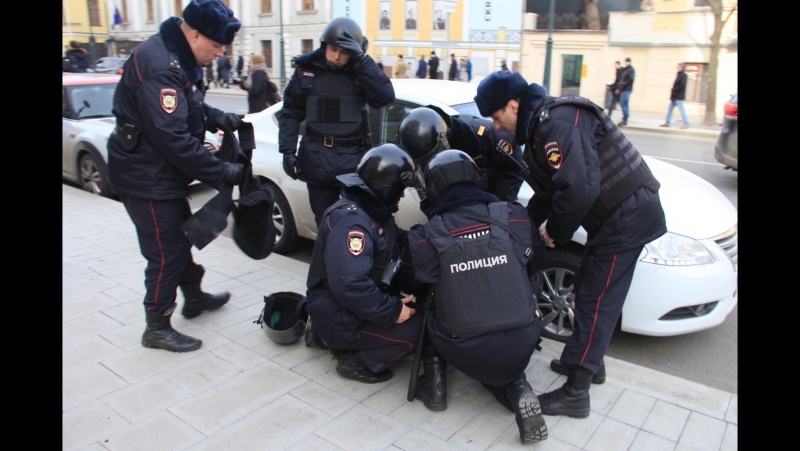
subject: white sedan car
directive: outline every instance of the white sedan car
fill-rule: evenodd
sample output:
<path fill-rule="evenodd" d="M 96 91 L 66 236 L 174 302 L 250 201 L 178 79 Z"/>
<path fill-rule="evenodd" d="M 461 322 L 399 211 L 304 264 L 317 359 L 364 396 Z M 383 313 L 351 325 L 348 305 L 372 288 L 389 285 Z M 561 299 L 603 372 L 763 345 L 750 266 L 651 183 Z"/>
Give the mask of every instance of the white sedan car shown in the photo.
<path fill-rule="evenodd" d="M 668 233 L 645 247 L 637 264 L 629 294 L 623 309 L 620 323 L 621 331 L 654 336 L 671 336 L 707 329 L 721 324 L 737 303 L 738 265 L 737 210 L 723 194 L 706 181 L 676 166 L 648 157 L 644 157 L 661 186 L 660 197 L 666 216 Z M 254 124 L 257 146 L 252 155 L 253 172 L 275 191 L 274 221 L 278 230 L 274 252 L 285 254 L 293 249 L 299 237 L 316 239 L 317 230 L 304 182 L 293 180 L 283 173 L 281 155 L 278 150 L 278 116 L 282 106 L 281 102 L 265 110 L 244 118 Z M 477 85 L 440 80 L 392 79 L 397 100 L 381 109 L 368 111 L 374 144 L 398 143 L 397 131 L 401 118 L 413 108 L 433 104 L 450 114 L 480 114 L 473 100 Z M 569 244 L 547 250 L 545 297 L 539 304 L 543 314 L 543 332 L 545 336 L 563 342 L 572 334 L 574 298 L 572 279 L 586 241 L 586 232 L 580 227 Z M 411 195 L 401 199 L 399 212 L 395 216 L 398 226 L 408 229 L 414 224 L 427 221 Z M 519 193 L 519 201 L 525 206 L 534 192 L 524 183 Z"/>

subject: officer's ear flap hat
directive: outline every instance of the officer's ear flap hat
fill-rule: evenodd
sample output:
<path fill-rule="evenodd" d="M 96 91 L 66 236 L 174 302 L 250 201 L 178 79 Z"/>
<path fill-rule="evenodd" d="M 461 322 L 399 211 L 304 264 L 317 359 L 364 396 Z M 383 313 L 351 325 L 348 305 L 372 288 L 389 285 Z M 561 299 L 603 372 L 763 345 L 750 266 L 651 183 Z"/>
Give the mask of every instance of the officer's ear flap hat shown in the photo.
<path fill-rule="evenodd" d="M 241 22 L 233 16 L 233 11 L 227 6 L 219 0 L 192 0 L 183 11 L 183 18 L 188 25 L 206 37 L 218 43 L 225 45 L 230 45 L 234 39 L 241 26 Z"/>
<path fill-rule="evenodd" d="M 456 184 L 471 184 L 484 191 L 488 188 L 488 181 L 486 176 L 482 174 L 476 164 L 467 153 L 459 150 L 445 150 L 435 155 L 427 164 L 425 171 L 425 185 L 427 197 L 431 205 L 435 206 L 447 189 Z"/>
<path fill-rule="evenodd" d="M 256 323 L 260 323 L 262 330 L 267 337 L 274 342 L 282 344 L 290 344 L 298 341 L 305 332 L 306 323 L 308 319 L 308 314 L 306 308 L 306 297 L 295 292 L 277 292 L 264 297 L 265 307 Z"/>
<path fill-rule="evenodd" d="M 479 109 L 481 115 L 485 117 L 491 117 L 492 114 L 506 106 L 510 100 L 521 98 L 527 90 L 529 83 L 517 72 L 507 73 L 493 72 L 481 81 L 477 90 L 477 94 L 474 98 Z"/>

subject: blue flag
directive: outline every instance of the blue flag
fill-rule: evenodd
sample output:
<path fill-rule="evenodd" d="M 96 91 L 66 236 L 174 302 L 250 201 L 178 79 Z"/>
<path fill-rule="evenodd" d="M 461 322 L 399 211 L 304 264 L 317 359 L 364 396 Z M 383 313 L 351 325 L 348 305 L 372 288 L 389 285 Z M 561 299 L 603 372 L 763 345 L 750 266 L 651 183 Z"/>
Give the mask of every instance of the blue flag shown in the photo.
<path fill-rule="evenodd" d="M 118 8 L 115 7 L 114 20 L 112 27 L 112 30 L 116 25 L 120 24 L 124 23 L 123 22 L 121 15 L 118 9 Z"/>

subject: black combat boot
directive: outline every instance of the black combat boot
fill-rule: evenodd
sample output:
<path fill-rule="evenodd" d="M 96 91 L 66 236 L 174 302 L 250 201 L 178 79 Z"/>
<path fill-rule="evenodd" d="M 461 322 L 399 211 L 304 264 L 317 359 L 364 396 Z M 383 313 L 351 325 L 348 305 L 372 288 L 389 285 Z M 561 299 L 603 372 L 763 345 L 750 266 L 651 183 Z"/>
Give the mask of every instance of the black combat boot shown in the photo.
<path fill-rule="evenodd" d="M 230 293 L 226 292 L 217 293 L 213 295 L 202 291 L 199 284 L 181 284 L 180 287 L 185 299 L 182 311 L 182 314 L 185 318 L 190 319 L 198 316 L 204 311 L 213 310 L 218 308 L 227 303 L 230 298 Z"/>
<path fill-rule="evenodd" d="M 148 311 L 145 307 L 146 323 L 146 329 L 142 337 L 141 342 L 144 347 L 160 349 L 176 352 L 186 352 L 195 350 L 201 347 L 202 341 L 180 333 L 171 327 L 171 318 L 175 305 L 165 313 Z"/>
<path fill-rule="evenodd" d="M 305 334 L 305 345 L 308 347 L 313 347 L 321 349 L 326 350 L 328 349 L 327 345 L 323 342 L 317 333 L 312 324 L 311 318 L 309 317 L 306 323 Z"/>
<path fill-rule="evenodd" d="M 446 379 L 447 365 L 446 361 L 440 356 L 424 356 L 422 359 L 424 374 L 418 377 L 415 393 L 415 398 L 422 400 L 426 407 L 435 411 L 442 411 L 446 409 L 447 405 L 446 389 L 447 385 Z"/>
<path fill-rule="evenodd" d="M 570 368 L 561 361 L 557 359 L 553 359 L 550 364 L 551 370 L 560 374 L 567 375 L 569 374 Z M 591 383 L 595 384 L 603 384 L 606 379 L 606 372 L 605 368 L 604 361 L 601 361 L 600 367 L 597 372 L 593 375 Z"/>
<path fill-rule="evenodd" d="M 537 397 L 526 383 L 516 382 L 506 389 L 506 396 L 513 406 L 516 421 L 519 430 L 520 438 L 523 444 L 531 443 L 546 440 L 548 436 L 548 432 L 545 420 Z"/>
<path fill-rule="evenodd" d="M 337 372 L 344 377 L 356 380 L 365 383 L 380 383 L 385 382 L 392 378 L 393 374 L 391 370 L 387 369 L 377 373 L 373 373 L 365 364 L 356 350 L 347 352 L 341 355 L 336 368 Z"/>
<path fill-rule="evenodd" d="M 583 418 L 588 416 L 590 412 L 590 404 L 589 389 L 591 384 L 592 372 L 583 368 L 572 368 L 566 382 L 558 389 L 538 395 L 543 415 L 565 415 L 575 418 Z"/>

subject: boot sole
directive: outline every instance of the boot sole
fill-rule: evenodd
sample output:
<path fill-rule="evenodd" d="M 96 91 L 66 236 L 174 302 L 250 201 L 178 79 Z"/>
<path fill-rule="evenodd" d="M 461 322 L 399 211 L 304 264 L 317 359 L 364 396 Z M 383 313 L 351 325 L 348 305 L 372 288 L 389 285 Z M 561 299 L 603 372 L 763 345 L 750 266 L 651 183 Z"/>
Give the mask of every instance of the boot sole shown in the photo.
<path fill-rule="evenodd" d="M 548 412 L 543 410 L 542 413 L 543 415 L 554 416 L 562 415 L 571 417 L 572 418 L 585 418 L 589 416 L 590 410 L 585 411 L 581 410 L 580 411 L 572 410 L 566 410 L 554 411 Z"/>
<path fill-rule="evenodd" d="M 201 340 L 196 347 L 187 348 L 183 349 L 177 349 L 149 344 L 144 342 L 141 343 L 143 347 L 154 349 L 161 349 L 173 352 L 190 352 L 199 349 L 202 344 Z"/>
<path fill-rule="evenodd" d="M 347 372 L 343 370 L 337 365 L 336 369 L 337 373 L 344 377 L 364 383 L 371 384 L 387 382 L 389 380 L 394 376 L 390 372 L 388 377 L 372 379 L 368 379 L 360 378 L 353 374 Z"/>
<path fill-rule="evenodd" d="M 517 406 L 518 412 L 517 418 L 518 422 L 518 427 L 521 427 L 520 422 L 532 421 L 534 426 L 534 431 L 520 436 L 522 443 L 532 443 L 548 439 L 548 431 L 545 420 L 542 413 L 541 407 L 535 394 L 530 393 L 522 396 L 519 401 Z"/>

